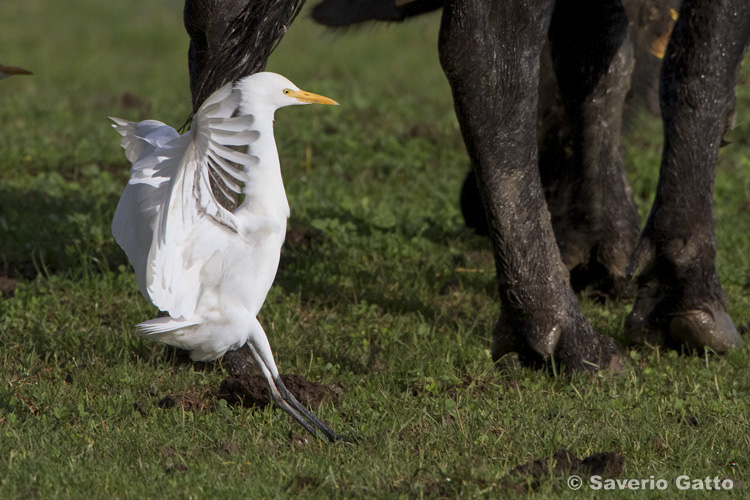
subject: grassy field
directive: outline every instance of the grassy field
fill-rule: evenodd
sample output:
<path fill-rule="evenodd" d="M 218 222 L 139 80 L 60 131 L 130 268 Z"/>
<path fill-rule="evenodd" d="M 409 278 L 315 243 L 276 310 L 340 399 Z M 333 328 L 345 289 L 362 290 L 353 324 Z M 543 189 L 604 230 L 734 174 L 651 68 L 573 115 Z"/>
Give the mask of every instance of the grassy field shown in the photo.
<path fill-rule="evenodd" d="M 316 412 L 339 432 L 361 437 L 356 445 L 332 445 L 304 439 L 303 430 L 275 406 L 248 409 L 227 403 L 219 388 L 227 374 L 219 365 L 202 369 L 180 361 L 166 347 L 136 338 L 133 325 L 154 316 L 155 308 L 139 294 L 131 268 L 110 235 L 109 224 L 130 169 L 106 116 L 134 119 L 155 118 L 179 127 L 189 112 L 186 46 L 180 1 L 27 0 L 0 3 L 2 62 L 31 69 L 35 75 L 0 81 L 0 498 L 328 498 L 602 497 L 588 488 L 587 469 L 575 460 L 606 452 L 625 460 L 604 473 L 620 479 L 666 479 L 668 490 L 651 492 L 662 497 L 698 496 L 676 489 L 676 477 L 733 479 L 736 487 L 726 495 L 746 498 L 750 479 L 750 346 L 726 355 L 693 357 L 654 348 L 629 351 L 624 375 L 555 377 L 520 367 L 513 358 L 493 367 L 488 350 L 499 309 L 488 242 L 464 230 L 456 198 L 468 164 L 436 50 L 439 15 L 429 15 L 406 24 L 332 33 L 312 24 L 304 12 L 273 56 L 268 69 L 284 74 L 302 88 L 335 98 L 342 106 L 284 109 L 276 117 L 277 138 L 292 215 L 292 237 L 283 250 L 281 269 L 261 314 L 281 370 L 336 388 Z M 738 94 L 739 117 L 717 169 L 718 269 L 737 326 L 750 323 L 750 87 L 746 70 Z M 625 145 L 630 176 L 644 219 L 654 191 L 660 152 L 660 121 L 643 113 L 634 119 Z M 585 313 L 598 330 L 620 340 L 629 304 L 583 302 Z M 572 472 L 585 477 L 582 491 L 571 491 L 565 483 Z M 611 498 L 640 498 L 640 491 L 612 491 Z M 537 466 L 514 469 L 537 459 Z"/>

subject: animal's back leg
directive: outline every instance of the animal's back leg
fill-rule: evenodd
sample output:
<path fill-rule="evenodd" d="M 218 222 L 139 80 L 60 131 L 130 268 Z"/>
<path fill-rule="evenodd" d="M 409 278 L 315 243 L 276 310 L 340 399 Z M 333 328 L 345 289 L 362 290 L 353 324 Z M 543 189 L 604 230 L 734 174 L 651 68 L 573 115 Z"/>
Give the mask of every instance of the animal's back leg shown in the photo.
<path fill-rule="evenodd" d="M 620 141 L 623 108 L 630 85 L 630 78 L 634 62 L 632 41 L 625 10 L 619 0 L 589 0 L 572 2 L 557 1 L 550 28 L 551 55 L 560 92 L 568 119 L 571 138 L 572 155 L 565 163 L 565 171 L 557 171 L 559 191 L 547 191 L 548 201 L 555 218 L 554 229 L 563 260 L 571 273 L 571 282 L 575 288 L 609 296 L 634 296 L 635 288 L 626 277 L 626 268 L 640 232 L 640 223 L 635 203 L 626 176 Z M 543 178 L 553 175 L 545 171 L 546 163 L 540 162 Z"/>
<path fill-rule="evenodd" d="M 750 4 L 744 0 L 718 0 L 707 2 L 688 0 L 683 4 L 664 62 L 660 95 L 665 137 L 665 143 L 656 197 L 632 265 L 640 273 L 636 303 L 626 322 L 626 332 L 633 342 L 684 344 L 693 347 L 707 346 L 721 352 L 739 344 L 740 339 L 726 311 L 725 297 L 715 268 L 716 246 L 714 233 L 713 204 L 714 169 L 719 146 L 734 106 L 734 88 L 742 56 L 750 38 Z"/>

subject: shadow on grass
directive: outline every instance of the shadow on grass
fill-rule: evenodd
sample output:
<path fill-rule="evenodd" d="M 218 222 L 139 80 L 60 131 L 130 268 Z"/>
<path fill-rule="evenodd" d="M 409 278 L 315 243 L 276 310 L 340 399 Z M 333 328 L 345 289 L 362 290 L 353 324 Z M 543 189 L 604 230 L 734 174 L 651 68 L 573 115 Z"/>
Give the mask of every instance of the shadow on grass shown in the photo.
<path fill-rule="evenodd" d="M 89 193 L 78 185 L 53 177 L 52 186 L 34 187 L 24 190 L 0 187 L 0 274 L 17 278 L 32 278 L 42 271 L 52 273 L 78 269 L 89 264 L 96 264 L 90 268 L 115 268 L 119 265 L 127 263 L 125 255 L 116 244 L 110 234 L 110 223 L 117 201 L 115 195 L 103 196 L 99 193 Z"/>
<path fill-rule="evenodd" d="M 435 310 L 431 304 L 426 304 L 417 298 L 419 289 L 426 288 L 437 290 L 442 294 L 461 288 L 495 296 L 496 292 L 494 281 L 488 285 L 484 272 L 494 272 L 491 248 L 487 239 L 476 235 L 471 230 L 461 226 L 455 229 L 447 229 L 442 225 L 428 221 L 394 221 L 388 226 L 379 225 L 376 220 L 368 220 L 343 210 L 328 209 L 311 213 L 290 223 L 275 283 L 289 293 L 300 293 L 304 300 L 359 302 L 364 300 L 395 314 L 418 313 L 428 320 L 435 318 Z M 435 251 L 445 253 L 438 259 L 451 263 L 452 271 L 434 267 L 436 262 L 426 263 L 431 256 L 423 255 L 425 244 L 413 243 L 417 238 L 441 247 Z M 395 253 L 401 257 L 385 256 L 377 262 L 377 248 L 399 248 Z M 464 249 L 460 254 L 454 253 L 457 246 Z"/>

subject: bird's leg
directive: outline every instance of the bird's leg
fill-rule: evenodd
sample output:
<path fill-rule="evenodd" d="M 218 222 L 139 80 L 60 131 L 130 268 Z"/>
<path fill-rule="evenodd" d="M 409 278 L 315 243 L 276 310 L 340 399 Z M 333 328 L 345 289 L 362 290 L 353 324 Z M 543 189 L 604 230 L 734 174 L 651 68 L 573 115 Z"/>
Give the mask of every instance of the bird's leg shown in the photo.
<path fill-rule="evenodd" d="M 329 427 L 317 418 L 314 414 L 298 401 L 290 391 L 284 385 L 280 377 L 273 378 L 272 394 L 274 394 L 274 401 L 284 408 L 284 404 L 290 405 L 291 409 L 285 409 L 313 435 L 317 437 L 317 433 L 311 428 L 310 423 L 324 434 L 327 439 L 332 442 L 338 441 L 353 442 L 352 438 L 342 435 L 337 434 Z M 307 420 L 304 424 L 297 415 L 295 416 L 295 411 Z M 278 397 L 275 393 L 278 392 Z"/>
<path fill-rule="evenodd" d="M 258 322 L 257 326 L 261 331 L 262 335 L 253 335 L 248 343 L 251 352 L 261 369 L 269 385 L 275 403 L 289 414 L 313 436 L 318 437 L 318 430 L 331 442 L 338 441 L 354 442 L 351 438 L 337 434 L 300 403 L 284 385 L 277 370 L 268 341 Z"/>

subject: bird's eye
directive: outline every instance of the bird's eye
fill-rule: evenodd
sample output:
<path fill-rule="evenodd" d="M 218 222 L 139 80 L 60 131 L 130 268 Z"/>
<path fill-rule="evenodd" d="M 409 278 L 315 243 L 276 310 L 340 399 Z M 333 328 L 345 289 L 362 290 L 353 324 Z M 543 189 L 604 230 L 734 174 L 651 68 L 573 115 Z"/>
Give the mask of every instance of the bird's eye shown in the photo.
<path fill-rule="evenodd" d="M 291 92 L 291 90 L 289 89 L 284 89 L 283 92 L 285 95 L 289 95 Z"/>

